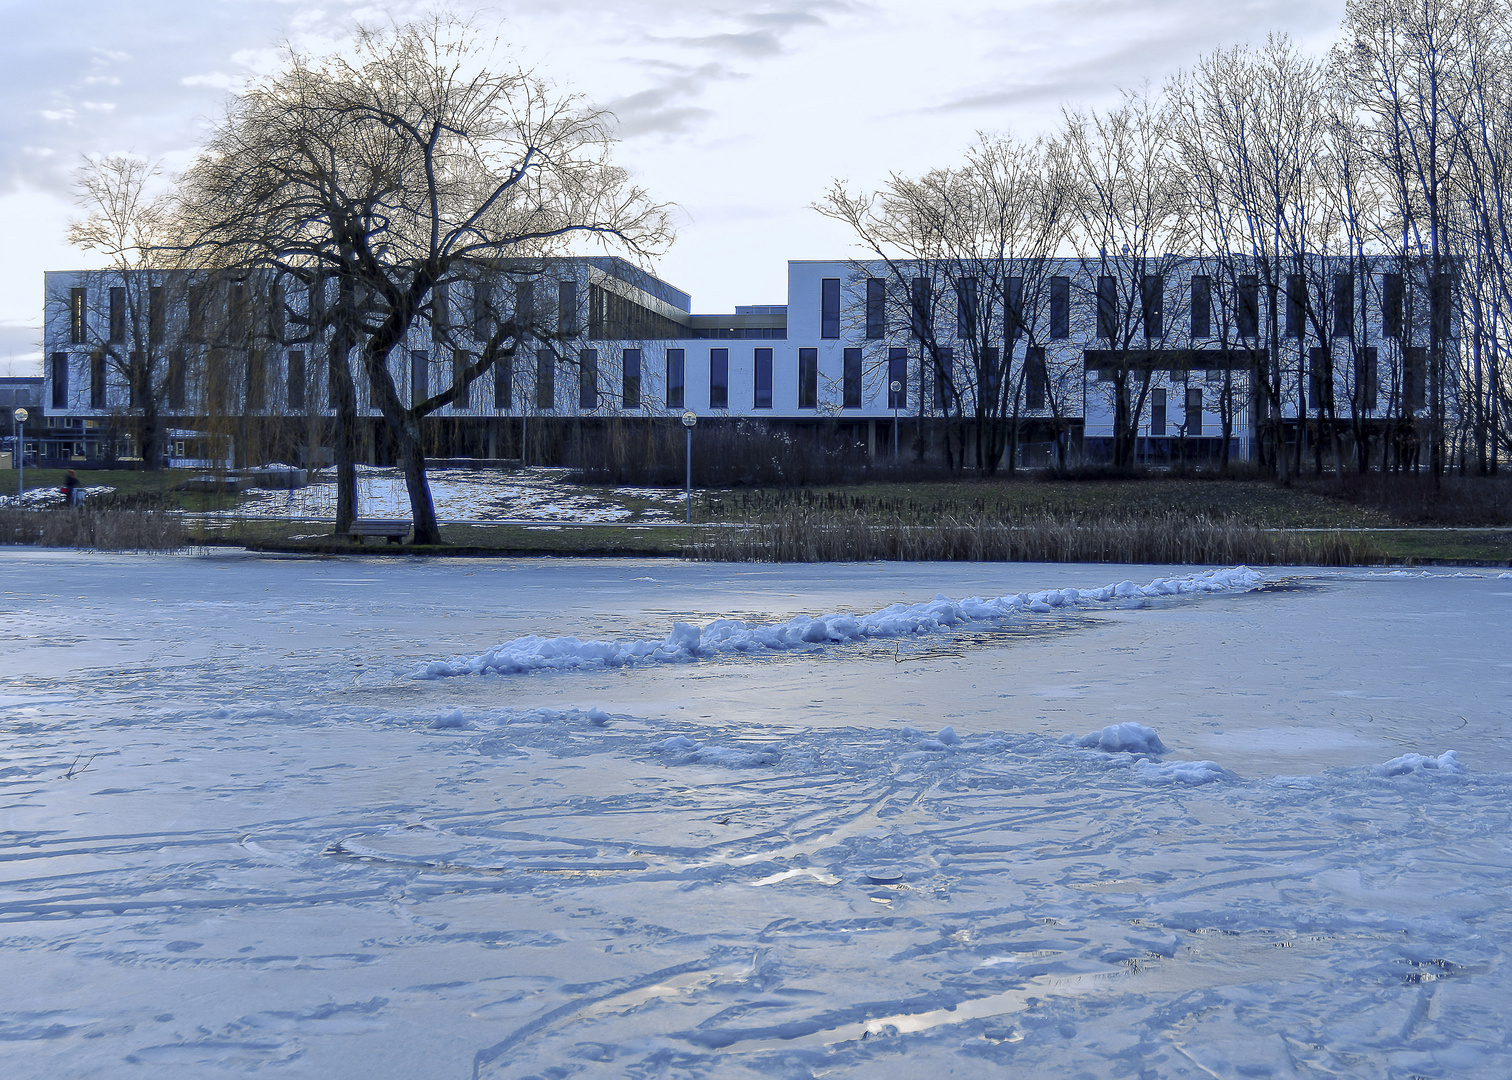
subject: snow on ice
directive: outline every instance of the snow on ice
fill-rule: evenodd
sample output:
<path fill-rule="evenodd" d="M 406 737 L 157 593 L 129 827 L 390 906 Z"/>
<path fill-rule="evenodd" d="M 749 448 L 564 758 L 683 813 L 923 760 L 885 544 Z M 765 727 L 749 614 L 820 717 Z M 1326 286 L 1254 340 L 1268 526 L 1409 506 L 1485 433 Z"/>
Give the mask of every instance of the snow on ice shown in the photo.
<path fill-rule="evenodd" d="M 710 1078 L 889 1077 L 1508 1077 L 1512 1068 L 1504 1018 L 1512 1008 L 1512 747 L 1507 704 L 1512 608 L 1498 580 L 1305 570 L 1306 590 L 1254 590 L 1254 579 L 1146 568 L 1133 583 L 1087 590 L 1102 568 L 970 565 L 750 567 L 613 561 L 277 560 L 232 555 L 139 557 L 15 549 L 0 551 L 0 625 L 8 661 L 0 675 L 1 1074 L 10 1080 L 128 1077 Z M 536 665 L 527 678 L 415 679 L 416 665 L 479 640 L 665 643 L 668 623 L 687 626 L 674 663 Z"/>

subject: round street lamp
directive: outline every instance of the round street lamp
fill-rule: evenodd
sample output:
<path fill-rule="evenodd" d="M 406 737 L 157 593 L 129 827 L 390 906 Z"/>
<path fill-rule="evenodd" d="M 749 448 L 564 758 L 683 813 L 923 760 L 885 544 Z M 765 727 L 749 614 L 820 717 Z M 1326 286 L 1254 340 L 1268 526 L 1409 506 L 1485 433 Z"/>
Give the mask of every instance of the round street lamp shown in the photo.
<path fill-rule="evenodd" d="M 889 385 L 890 395 L 893 407 L 894 415 L 893 440 L 893 456 L 896 462 L 898 455 L 898 423 L 899 395 L 903 385 L 897 380 L 892 380 Z"/>
<path fill-rule="evenodd" d="M 686 477 L 685 488 L 686 510 L 686 523 L 691 525 L 691 434 L 698 421 L 695 413 L 690 410 L 684 412 L 681 417 L 681 421 L 685 428 L 686 434 Z"/>
<path fill-rule="evenodd" d="M 29 411 L 24 408 L 16 408 L 13 414 L 16 434 L 15 444 L 18 466 L 18 486 L 17 503 L 18 507 L 22 506 L 24 491 L 24 424 L 29 418 Z"/>

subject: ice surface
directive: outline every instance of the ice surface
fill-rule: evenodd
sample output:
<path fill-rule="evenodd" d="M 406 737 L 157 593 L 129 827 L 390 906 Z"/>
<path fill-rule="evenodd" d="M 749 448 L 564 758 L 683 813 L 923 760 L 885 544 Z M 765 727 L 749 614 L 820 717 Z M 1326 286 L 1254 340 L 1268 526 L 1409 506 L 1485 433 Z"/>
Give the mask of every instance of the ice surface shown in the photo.
<path fill-rule="evenodd" d="M 1099 567 L 970 565 L 749 567 L 641 562 L 380 561 L 113 555 L 0 550 L 0 800 L 1 1076 L 17 1080 L 112 1077 L 803 1077 L 1508 1077 L 1512 1064 L 1504 1019 L 1512 1005 L 1512 741 L 1507 702 L 1512 605 L 1498 579 L 1303 571 L 1300 589 L 1166 593 L 1067 604 L 1107 573 Z M 785 626 L 803 612 L 877 612 L 935 596 L 1035 596 L 1048 607 L 903 636 L 720 653 L 720 662 L 536 670 L 517 678 L 415 680 L 415 664 L 486 640 L 662 641 L 669 625 Z M 1131 580 L 1182 580 L 1185 572 L 1152 566 Z"/>

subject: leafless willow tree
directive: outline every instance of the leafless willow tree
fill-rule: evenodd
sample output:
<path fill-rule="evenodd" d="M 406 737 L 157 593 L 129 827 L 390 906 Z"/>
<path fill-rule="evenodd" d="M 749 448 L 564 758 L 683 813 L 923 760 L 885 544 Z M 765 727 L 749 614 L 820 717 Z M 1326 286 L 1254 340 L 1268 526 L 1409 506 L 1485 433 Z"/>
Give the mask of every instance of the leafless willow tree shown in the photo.
<path fill-rule="evenodd" d="M 332 390 L 339 399 L 353 392 L 351 352 L 401 459 L 411 502 L 415 543 L 436 543 L 440 537 L 425 473 L 421 419 L 457 399 L 484 371 L 525 353 L 538 332 L 512 311 L 484 320 L 452 320 L 439 296 L 528 273 L 531 260 L 568 251 L 574 241 L 593 241 L 641 257 L 660 250 L 670 239 L 669 215 L 610 160 L 613 141 L 607 116 L 524 71 L 490 71 L 488 51 L 471 25 L 439 15 L 428 21 L 359 34 L 351 58 L 311 56 L 289 49 L 281 69 L 238 95 L 181 184 L 176 248 L 203 265 L 264 269 L 282 279 L 300 282 L 329 308 Z M 417 399 L 402 391 L 395 365 L 413 331 L 455 352 L 450 385 Z"/>
<path fill-rule="evenodd" d="M 855 265 L 855 290 L 868 338 L 879 343 L 872 362 L 891 381 L 894 330 L 906 329 L 921 351 L 916 403 L 921 423 L 930 405 L 947 419 L 945 453 L 950 468 L 964 468 L 969 460 L 982 475 L 994 475 L 1005 456 L 1012 472 L 1024 409 L 1051 410 L 1053 424 L 1065 415 L 1064 381 L 1052 378 L 1044 358 L 1051 259 L 1065 231 L 1071 188 L 1050 157 L 1045 142 L 981 134 L 958 167 L 931 170 L 916 178 L 894 173 L 877 193 L 857 193 L 837 182 L 815 209 L 848 227 L 866 253 Z"/>

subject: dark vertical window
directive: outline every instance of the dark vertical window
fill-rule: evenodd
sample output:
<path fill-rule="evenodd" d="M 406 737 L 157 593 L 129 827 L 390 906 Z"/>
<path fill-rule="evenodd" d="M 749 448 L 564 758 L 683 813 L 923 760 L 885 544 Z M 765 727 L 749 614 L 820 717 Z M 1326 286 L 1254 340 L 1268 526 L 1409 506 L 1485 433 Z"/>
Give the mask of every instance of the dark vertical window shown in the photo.
<path fill-rule="evenodd" d="M 150 348 L 161 347 L 166 336 L 166 322 L 167 308 L 164 290 L 162 286 L 154 286 L 149 289 L 148 298 L 148 343 Z"/>
<path fill-rule="evenodd" d="M 86 290 L 82 288 L 70 288 L 69 312 L 70 342 L 74 344 L 83 344 L 86 340 L 87 329 Z"/>
<path fill-rule="evenodd" d="M 1355 300 L 1354 277 L 1353 273 L 1336 273 L 1333 278 L 1333 335 L 1349 337 L 1354 335 L 1354 314 Z"/>
<path fill-rule="evenodd" d="M 944 411 L 950 407 L 955 396 L 954 383 L 954 349 L 947 346 L 935 350 L 934 377 L 934 406 L 937 410 Z"/>
<path fill-rule="evenodd" d="M 124 287 L 111 287 L 109 291 L 109 339 L 111 343 L 119 344 L 124 342 L 126 338 L 126 291 Z"/>
<path fill-rule="evenodd" d="M 513 370 L 514 358 L 513 354 L 499 355 L 492 366 L 494 395 L 493 402 L 495 411 L 507 412 L 513 409 Z"/>
<path fill-rule="evenodd" d="M 578 302 L 578 283 L 574 281 L 558 281 L 558 332 L 565 336 L 574 337 L 579 333 Z"/>
<path fill-rule="evenodd" d="M 878 278 L 867 278 L 866 283 L 866 338 L 871 339 L 878 339 L 885 336 L 885 280 Z"/>
<path fill-rule="evenodd" d="M 1307 407 L 1313 410 L 1320 410 L 1331 404 L 1331 359 L 1329 349 L 1325 347 L 1313 347 L 1308 350 L 1309 359 L 1308 382 L 1308 400 Z"/>
<path fill-rule="evenodd" d="M 1238 277 L 1238 301 L 1236 315 L 1236 328 L 1240 337 L 1258 338 L 1259 318 L 1259 288 L 1258 277 L 1253 274 L 1243 274 Z"/>
<path fill-rule="evenodd" d="M 642 350 L 638 348 L 629 348 L 622 351 L 622 406 L 626 409 L 639 409 L 641 404 Z"/>
<path fill-rule="evenodd" d="M 581 349 L 579 356 L 579 398 L 578 405 L 580 410 L 592 410 L 598 408 L 598 353 L 596 349 Z"/>
<path fill-rule="evenodd" d="M 1378 362 L 1378 353 L 1376 347 L 1367 347 L 1357 351 L 1355 360 L 1356 368 L 1356 407 L 1360 412 L 1376 410 L 1379 391 Z"/>
<path fill-rule="evenodd" d="M 247 355 L 245 401 L 245 406 L 247 413 L 260 411 L 265 407 L 266 384 L 265 355 L 261 349 L 254 349 Z"/>
<path fill-rule="evenodd" d="M 1112 276 L 1099 276 L 1097 284 L 1096 302 L 1097 306 L 1097 336 L 1112 341 L 1117 337 L 1118 324 L 1117 309 L 1117 281 Z"/>
<path fill-rule="evenodd" d="M 182 350 L 176 350 L 169 358 L 169 382 L 168 393 L 170 410 L 181 411 L 185 409 L 187 397 L 187 362 Z"/>
<path fill-rule="evenodd" d="M 1441 274 L 1433 281 L 1430 293 L 1430 316 L 1433 328 L 1439 340 L 1444 341 L 1451 337 L 1453 331 L 1451 277 L 1447 274 Z"/>
<path fill-rule="evenodd" d="M 1069 277 L 1061 276 L 1052 276 L 1049 283 L 1050 329 L 1050 337 L 1054 339 L 1070 338 L 1070 294 Z"/>
<path fill-rule="evenodd" d="M 910 325 L 913 336 L 917 339 L 924 340 L 930 335 L 932 320 L 932 306 L 931 283 L 927 277 L 914 277 L 910 283 Z"/>
<path fill-rule="evenodd" d="M 728 348 L 715 348 L 710 350 L 709 408 L 728 409 Z"/>
<path fill-rule="evenodd" d="M 1194 275 L 1190 280 L 1191 301 L 1190 306 L 1191 315 L 1190 336 L 1194 339 L 1211 337 L 1211 278 L 1206 275 Z"/>
<path fill-rule="evenodd" d="M 981 352 L 981 367 L 985 376 L 982 392 L 984 406 L 995 416 L 998 412 L 998 404 L 1002 389 L 1001 350 L 995 346 L 984 346 Z"/>
<path fill-rule="evenodd" d="M 860 408 L 862 404 L 862 350 L 857 348 L 847 348 L 843 354 L 843 385 L 842 408 Z"/>
<path fill-rule="evenodd" d="M 666 367 L 666 407 L 680 409 L 685 407 L 685 351 L 680 348 L 671 348 L 667 350 Z"/>
<path fill-rule="evenodd" d="M 1190 437 L 1202 436 L 1203 390 L 1199 387 L 1190 387 L 1186 390 L 1185 403 L 1185 434 Z"/>
<path fill-rule="evenodd" d="M 839 278 L 826 278 L 821 280 L 821 339 L 838 339 L 840 335 L 840 317 L 841 283 Z"/>
<path fill-rule="evenodd" d="M 140 350 L 132 350 L 129 355 L 128 362 L 128 378 L 129 408 L 134 409 L 142 408 L 144 403 L 144 396 L 143 389 L 147 375 L 145 363 L 145 354 Z"/>
<path fill-rule="evenodd" d="M 433 286 L 431 297 L 431 340 L 438 345 L 446 341 L 450 324 L 450 289 L 448 283 L 438 283 Z"/>
<path fill-rule="evenodd" d="M 518 339 L 531 332 L 535 321 L 533 281 L 520 281 L 515 283 L 515 307 L 514 311 L 515 335 Z"/>
<path fill-rule="evenodd" d="M 418 350 L 410 350 L 410 381 L 411 399 L 410 403 L 412 408 L 425 400 L 429 396 L 428 382 L 430 355 L 428 351 Z"/>
<path fill-rule="evenodd" d="M 324 320 L 324 281 L 318 281 L 308 286 L 306 305 L 306 319 L 310 338 L 312 342 L 320 335 Z M 190 340 L 201 340 L 203 335 L 203 287 L 190 287 L 188 294 L 188 304 L 189 336 Z"/>
<path fill-rule="evenodd" d="M 284 296 L 284 283 L 282 277 L 273 281 L 270 288 L 268 303 L 268 333 L 273 342 L 281 344 L 286 341 L 286 306 Z"/>
<path fill-rule="evenodd" d="M 471 383 L 465 380 L 465 372 L 468 365 L 467 355 L 458 349 L 452 353 L 452 385 L 456 388 L 456 393 L 452 403 L 452 409 L 470 409 L 471 397 Z"/>
<path fill-rule="evenodd" d="M 492 307 L 492 293 L 491 282 L 480 279 L 473 282 L 471 291 L 472 305 L 472 329 L 474 337 L 480 341 L 486 341 L 491 337 L 494 326 Z"/>
<path fill-rule="evenodd" d="M 890 348 L 889 353 L 889 379 L 887 408 L 892 409 L 907 409 L 908 365 L 908 350 L 904 348 Z M 899 387 L 895 392 L 892 388 L 892 383 L 897 383 Z"/>
<path fill-rule="evenodd" d="M 818 371 L 817 348 L 800 348 L 798 360 L 798 388 L 797 407 L 803 409 L 817 408 Z"/>
<path fill-rule="evenodd" d="M 52 383 L 51 404 L 52 409 L 64 409 L 68 407 L 68 389 L 69 361 L 67 353 L 53 353 L 50 358 L 51 378 Z"/>
<path fill-rule="evenodd" d="M 1164 280 L 1160 275 L 1144 275 L 1141 286 L 1142 317 L 1146 339 L 1154 339 L 1163 337 L 1163 302 Z"/>
<path fill-rule="evenodd" d="M 1030 347 L 1026 350 L 1025 369 L 1025 407 L 1030 410 L 1043 410 L 1046 406 L 1047 382 L 1045 351 L 1042 347 Z"/>
<path fill-rule="evenodd" d="M 753 407 L 757 409 L 769 409 L 773 407 L 772 372 L 772 348 L 755 348 L 754 353 L 754 390 Z"/>
<path fill-rule="evenodd" d="M 550 410 L 556 408 L 555 376 L 555 355 L 550 349 L 538 349 L 536 357 L 535 406 L 538 410 Z"/>
<path fill-rule="evenodd" d="M 1404 296 L 1403 279 L 1400 274 L 1387 273 L 1382 276 L 1382 324 L 1384 337 L 1401 339 L 1402 335 L 1404 316 Z"/>
<path fill-rule="evenodd" d="M 104 409 L 106 405 L 106 357 L 103 349 L 96 349 L 90 356 L 90 370 L 91 374 L 90 395 L 90 408 L 95 409 Z"/>
<path fill-rule="evenodd" d="M 1023 276 L 1009 276 L 1006 283 L 1004 310 L 1004 340 L 1011 345 L 1024 330 L 1023 305 Z"/>
<path fill-rule="evenodd" d="M 237 281 L 231 284 L 228 291 L 228 334 L 231 341 L 237 344 L 243 344 L 247 336 L 246 301 L 246 291 L 244 282 Z"/>
<path fill-rule="evenodd" d="M 306 407 L 306 378 L 305 353 L 301 350 L 293 350 L 287 354 L 287 398 L 290 410 L 296 412 L 302 412 Z"/>
<path fill-rule="evenodd" d="M 979 300 L 978 279 L 974 277 L 957 278 L 955 285 L 957 300 L 957 337 L 964 341 L 975 340 L 979 329 Z"/>
<path fill-rule="evenodd" d="M 1165 436 L 1167 421 L 1167 390 L 1163 388 L 1152 388 L 1151 393 L 1151 412 L 1150 435 L 1155 436 Z"/>
<path fill-rule="evenodd" d="M 1403 348 L 1403 403 L 1405 412 L 1411 412 L 1423 407 L 1425 403 L 1425 389 L 1427 358 L 1427 349 L 1420 346 L 1408 346 Z"/>
<path fill-rule="evenodd" d="M 1286 337 L 1298 338 L 1305 337 L 1306 279 L 1304 274 L 1288 274 L 1286 280 L 1286 302 L 1283 332 Z"/>

